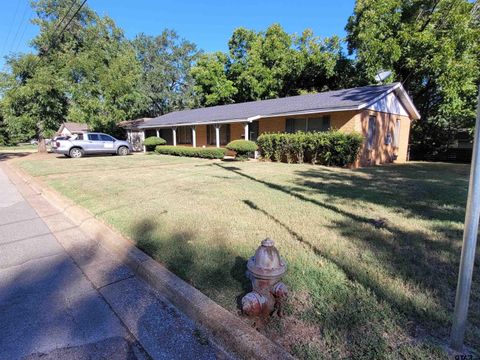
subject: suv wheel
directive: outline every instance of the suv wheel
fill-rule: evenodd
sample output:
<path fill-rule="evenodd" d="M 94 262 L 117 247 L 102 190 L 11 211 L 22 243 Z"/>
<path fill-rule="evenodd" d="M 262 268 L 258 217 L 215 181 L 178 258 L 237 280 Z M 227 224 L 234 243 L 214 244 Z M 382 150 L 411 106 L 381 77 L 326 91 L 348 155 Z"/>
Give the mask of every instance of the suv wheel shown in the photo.
<path fill-rule="evenodd" d="M 118 150 L 118 155 L 123 156 L 124 156 L 128 155 L 129 151 L 127 147 L 123 146 L 121 146 Z"/>
<path fill-rule="evenodd" d="M 69 156 L 72 158 L 80 158 L 84 155 L 84 151 L 80 148 L 72 148 L 69 152 Z"/>

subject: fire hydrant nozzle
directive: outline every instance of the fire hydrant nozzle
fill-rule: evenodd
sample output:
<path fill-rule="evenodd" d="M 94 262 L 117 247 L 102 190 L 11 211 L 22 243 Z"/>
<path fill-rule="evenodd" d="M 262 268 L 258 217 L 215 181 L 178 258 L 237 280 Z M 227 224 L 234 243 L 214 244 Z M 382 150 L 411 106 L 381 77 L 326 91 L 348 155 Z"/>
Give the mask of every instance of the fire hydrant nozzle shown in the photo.
<path fill-rule="evenodd" d="M 242 300 L 242 309 L 245 314 L 250 315 L 260 315 L 269 316 L 276 308 L 281 316 L 281 305 L 288 293 L 287 286 L 280 281 L 287 268 L 285 261 L 281 258 L 278 251 L 274 245 L 274 241 L 268 238 L 263 240 L 260 247 L 256 250 L 255 255 L 248 260 L 247 265 L 249 276 L 252 283 L 253 291 L 244 296 Z"/>

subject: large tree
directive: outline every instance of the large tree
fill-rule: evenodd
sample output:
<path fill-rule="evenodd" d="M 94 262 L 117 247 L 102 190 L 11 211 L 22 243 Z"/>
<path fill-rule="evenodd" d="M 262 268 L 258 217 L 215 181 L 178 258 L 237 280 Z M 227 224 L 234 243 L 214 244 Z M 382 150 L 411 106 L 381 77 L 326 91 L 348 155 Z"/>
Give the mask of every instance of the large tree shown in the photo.
<path fill-rule="evenodd" d="M 219 104 L 225 104 L 232 103 L 236 94 L 238 93 L 238 89 L 234 85 L 233 81 L 227 78 L 226 68 L 228 65 L 228 59 L 227 55 L 221 52 L 217 52 L 210 54 L 202 54 L 198 60 L 195 67 L 191 71 L 192 76 L 196 80 L 196 84 L 194 88 L 195 92 L 198 94 L 200 103 L 207 106 Z"/>
<path fill-rule="evenodd" d="M 2 76 L 2 107 L 9 134 L 12 141 L 23 141 L 36 136 L 41 140 L 55 131 L 61 122 L 67 120 L 79 122 L 86 122 L 94 128 L 115 133 L 117 122 L 131 118 L 142 111 L 144 100 L 139 89 L 141 69 L 130 42 L 124 38 L 123 33 L 109 17 L 101 17 L 85 6 L 75 13 L 80 7 L 80 2 L 49 0 L 39 0 L 32 3 L 36 16 L 33 21 L 41 30 L 31 43 L 37 54 L 27 54 L 10 57 L 7 61 L 8 69 Z"/>
<path fill-rule="evenodd" d="M 197 103 L 193 87 L 194 83 L 190 73 L 191 68 L 194 62 L 198 57 L 199 53 L 195 44 L 179 38 L 176 32 L 171 30 L 164 30 L 159 36 L 150 36 L 143 34 L 139 34 L 132 42 L 138 59 L 142 66 L 142 75 L 141 90 L 147 99 L 146 115 L 157 116 L 175 110 L 179 110 L 195 106 Z"/>
<path fill-rule="evenodd" d="M 311 30 L 305 30 L 300 36 L 289 34 L 278 24 L 273 24 L 265 31 L 258 32 L 240 27 L 234 31 L 228 43 L 229 50 L 227 54 L 217 53 L 204 56 L 197 63 L 192 72 L 196 82 L 196 90 L 200 96 L 201 104 L 206 106 L 234 102 L 240 102 L 288 96 L 308 92 L 328 90 L 343 87 L 354 86 L 357 82 L 353 69 L 353 61 L 347 58 L 343 52 L 340 38 L 336 37 L 321 39 L 315 37 Z"/>
<path fill-rule="evenodd" d="M 14 143 L 25 141 L 35 138 L 42 139 L 51 135 L 52 131 L 57 129 L 67 110 L 68 99 L 65 94 L 66 83 L 58 73 L 53 65 L 46 63 L 41 65 L 41 59 L 34 55 L 26 55 L 17 57 L 11 57 L 6 60 L 11 72 L 3 75 L 2 88 L 3 92 L 2 105 L 2 110 L 9 138 Z M 43 141 L 40 141 L 40 150 L 45 150 Z"/>
<path fill-rule="evenodd" d="M 476 88 L 480 78 L 480 30 L 478 20 L 478 7 L 466 0 L 357 0 L 353 14 L 347 24 L 349 51 L 356 56 L 358 69 L 362 77 L 368 82 L 374 82 L 374 76 L 379 70 L 386 69 L 394 72 L 388 81 L 401 81 L 411 95 L 422 116 L 422 120 L 414 123 L 412 130 L 412 146 L 417 154 L 433 155 L 447 148 L 459 130 L 472 127 L 474 122 Z"/>

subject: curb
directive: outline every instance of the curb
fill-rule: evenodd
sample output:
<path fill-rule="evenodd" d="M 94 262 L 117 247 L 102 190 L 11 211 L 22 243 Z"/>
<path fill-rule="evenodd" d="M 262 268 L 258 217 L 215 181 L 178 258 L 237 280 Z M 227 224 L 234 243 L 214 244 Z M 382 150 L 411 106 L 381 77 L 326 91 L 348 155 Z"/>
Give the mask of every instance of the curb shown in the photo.
<path fill-rule="evenodd" d="M 102 242 L 105 247 L 118 255 L 120 260 L 126 263 L 134 273 L 163 295 L 175 306 L 189 317 L 209 330 L 219 344 L 243 358 L 268 360 L 273 359 L 295 359 L 286 350 L 246 324 L 240 319 L 168 270 L 148 255 L 136 247 L 134 243 L 96 218 L 93 214 L 48 187 L 22 170 L 6 162 L 7 169 L 15 173 L 34 190 L 40 194 L 89 236 Z"/>

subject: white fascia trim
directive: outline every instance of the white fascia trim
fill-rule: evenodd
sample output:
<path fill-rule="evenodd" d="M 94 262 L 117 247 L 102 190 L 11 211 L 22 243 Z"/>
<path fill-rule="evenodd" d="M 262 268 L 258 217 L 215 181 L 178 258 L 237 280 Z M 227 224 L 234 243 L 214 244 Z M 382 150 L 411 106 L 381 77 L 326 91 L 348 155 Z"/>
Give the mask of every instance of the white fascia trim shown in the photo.
<path fill-rule="evenodd" d="M 157 128 L 168 128 L 184 126 L 193 126 L 206 125 L 223 124 L 230 123 L 243 122 L 247 122 L 245 121 L 252 122 L 247 119 L 234 119 L 230 120 L 222 120 L 205 122 L 197 123 L 183 123 L 164 125 L 145 125 L 137 127 L 140 129 Z"/>
<path fill-rule="evenodd" d="M 420 114 L 413 103 L 412 99 L 410 97 L 402 85 L 399 89 L 400 91 L 398 95 L 401 100 L 405 101 L 408 108 L 413 112 L 415 116 L 414 115 L 413 119 L 417 120 L 421 118 L 421 116 Z"/>
<path fill-rule="evenodd" d="M 396 85 L 391 88 L 375 98 L 371 101 L 367 103 L 362 104 L 357 108 L 360 110 L 364 109 L 370 106 L 389 94 L 395 91 L 397 96 L 406 103 L 406 107 L 411 116 L 413 112 L 412 118 L 417 120 L 421 118 L 419 113 L 408 94 L 401 83 L 397 83 Z"/>
<path fill-rule="evenodd" d="M 353 107 L 332 108 L 301 111 L 292 112 L 286 113 L 281 113 L 270 115 L 259 115 L 252 117 L 251 117 L 246 120 L 252 121 L 264 118 L 268 118 L 286 116 L 304 115 L 315 114 L 327 113 L 345 111 L 352 111 L 359 110 L 359 108 L 355 106 L 351 106 Z"/>

